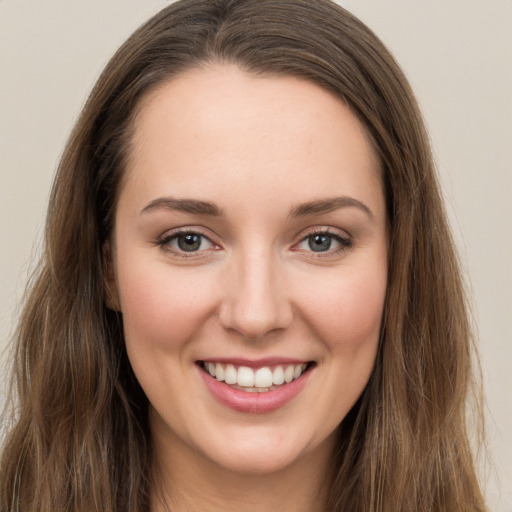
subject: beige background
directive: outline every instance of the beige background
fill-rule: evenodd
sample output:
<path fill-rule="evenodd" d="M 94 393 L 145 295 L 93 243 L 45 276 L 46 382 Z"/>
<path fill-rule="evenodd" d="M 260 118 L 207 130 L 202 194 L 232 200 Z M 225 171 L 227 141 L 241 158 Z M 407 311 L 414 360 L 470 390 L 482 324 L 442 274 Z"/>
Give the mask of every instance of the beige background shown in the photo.
<path fill-rule="evenodd" d="M 419 98 L 431 133 L 452 223 L 473 292 L 476 318 L 478 323 L 488 405 L 488 431 L 496 467 L 489 472 L 488 495 L 495 512 L 512 512 L 512 143 L 512 0 L 347 0 L 342 3 L 368 23 L 392 50 L 404 68 Z M 0 351 L 5 348 L 32 256 L 38 251 L 46 203 L 53 173 L 67 135 L 93 83 L 109 57 L 123 40 L 146 18 L 168 2 L 161 0 L 0 0 Z"/>

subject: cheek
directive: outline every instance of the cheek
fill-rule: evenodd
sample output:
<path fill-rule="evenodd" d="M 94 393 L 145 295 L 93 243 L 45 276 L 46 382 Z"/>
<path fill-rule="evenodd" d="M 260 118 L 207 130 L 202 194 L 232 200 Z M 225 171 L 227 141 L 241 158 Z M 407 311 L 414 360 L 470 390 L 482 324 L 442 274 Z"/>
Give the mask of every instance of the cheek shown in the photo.
<path fill-rule="evenodd" d="M 310 323 L 333 355 L 355 356 L 359 353 L 367 353 L 374 354 L 378 343 L 387 284 L 386 268 L 379 264 L 373 272 L 371 268 L 361 272 L 339 272 L 323 282 L 317 282 L 308 295 L 304 297 L 305 311 Z"/>
<path fill-rule="evenodd" d="M 138 344 L 151 344 L 153 348 L 159 348 L 164 351 L 172 351 L 190 338 L 210 312 L 215 300 L 213 283 L 199 272 L 174 272 L 166 265 L 154 265 L 139 269 L 133 265 L 119 268 L 118 281 L 123 284 L 120 289 L 120 298 L 127 346 Z"/>

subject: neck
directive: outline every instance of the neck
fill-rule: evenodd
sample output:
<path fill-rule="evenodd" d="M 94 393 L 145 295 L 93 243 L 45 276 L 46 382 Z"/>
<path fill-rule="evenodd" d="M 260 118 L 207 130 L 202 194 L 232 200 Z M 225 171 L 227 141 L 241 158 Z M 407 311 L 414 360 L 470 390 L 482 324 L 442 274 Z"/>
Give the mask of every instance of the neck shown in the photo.
<path fill-rule="evenodd" d="M 242 473 L 233 471 L 205 458 L 185 445 L 154 438 L 154 447 L 156 470 L 157 476 L 152 494 L 151 512 L 237 512 L 241 510 L 245 512 L 266 512 L 270 510 L 302 512 L 316 512 L 325 511 L 328 493 L 332 476 L 330 463 L 334 440 L 330 439 L 311 453 L 305 455 L 290 465 L 270 473 Z"/>

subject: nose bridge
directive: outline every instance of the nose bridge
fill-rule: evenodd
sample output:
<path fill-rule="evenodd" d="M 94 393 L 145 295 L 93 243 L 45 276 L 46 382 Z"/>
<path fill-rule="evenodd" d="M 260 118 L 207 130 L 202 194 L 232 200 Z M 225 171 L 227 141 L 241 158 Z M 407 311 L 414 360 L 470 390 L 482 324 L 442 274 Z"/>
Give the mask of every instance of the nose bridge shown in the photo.
<path fill-rule="evenodd" d="M 225 328 L 237 331 L 247 339 L 257 339 L 270 332 L 286 328 L 291 320 L 292 316 L 292 309 L 283 289 L 283 275 L 280 261 L 271 249 L 260 246 L 255 248 L 253 244 L 252 249 L 248 248 L 235 255 L 230 269 L 221 319 Z"/>

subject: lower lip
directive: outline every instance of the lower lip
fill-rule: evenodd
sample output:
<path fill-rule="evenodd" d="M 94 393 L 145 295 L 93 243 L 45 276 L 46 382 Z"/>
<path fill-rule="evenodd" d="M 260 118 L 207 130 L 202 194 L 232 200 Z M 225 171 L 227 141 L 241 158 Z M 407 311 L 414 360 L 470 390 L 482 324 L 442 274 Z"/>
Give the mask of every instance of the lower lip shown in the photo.
<path fill-rule="evenodd" d="M 212 377 L 205 371 L 199 368 L 199 370 L 204 382 L 211 393 L 220 403 L 236 411 L 247 413 L 266 413 L 274 411 L 282 407 L 292 400 L 304 387 L 313 369 L 309 369 L 298 378 L 290 383 L 282 385 L 276 389 L 263 392 L 246 392 L 235 389 L 224 382 L 219 381 Z"/>

